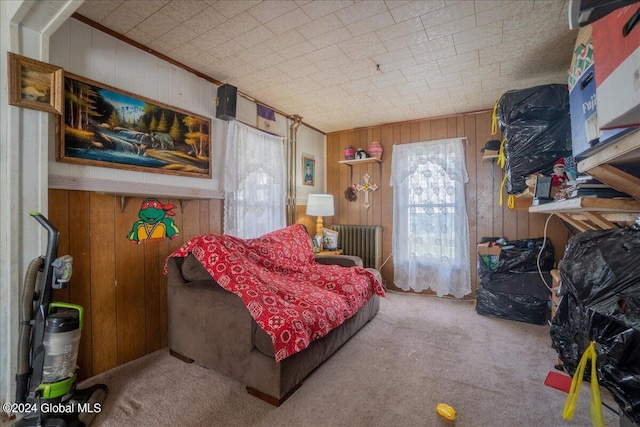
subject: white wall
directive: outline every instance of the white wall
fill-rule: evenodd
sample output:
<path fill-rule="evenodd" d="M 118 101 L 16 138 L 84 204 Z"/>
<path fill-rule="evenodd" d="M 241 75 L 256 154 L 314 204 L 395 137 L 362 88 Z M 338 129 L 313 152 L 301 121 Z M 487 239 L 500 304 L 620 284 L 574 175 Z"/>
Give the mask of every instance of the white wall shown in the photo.
<path fill-rule="evenodd" d="M 49 153 L 49 175 L 84 177 L 130 182 L 142 187 L 146 184 L 155 184 L 210 189 L 222 189 L 222 173 L 224 140 L 226 133 L 226 123 L 215 118 L 215 100 L 217 92 L 217 86 L 186 71 L 71 18 L 52 35 L 50 47 L 50 63 L 63 67 L 67 72 L 168 105 L 212 119 L 212 132 L 211 179 L 186 177 L 109 168 L 73 164 L 56 161 L 54 140 Z"/>
<path fill-rule="evenodd" d="M 67 72 L 171 106 L 207 117 L 212 120 L 212 132 L 211 179 L 195 178 L 66 163 L 55 160 L 55 140 L 50 141 L 52 145 L 49 151 L 49 174 L 59 176 L 82 177 L 131 182 L 137 185 L 154 184 L 195 188 L 222 190 L 224 147 L 228 122 L 215 118 L 215 102 L 218 86 L 76 20 L 71 19 L 66 22 L 51 36 L 50 51 L 50 63 L 60 66 Z M 324 173 L 324 135 L 305 126 L 301 126 L 298 135 L 300 145 L 317 157 L 318 173 Z M 254 102 L 239 96 L 237 100 L 236 120 L 256 127 L 257 121 L 257 108 Z M 287 137 L 289 120 L 277 113 L 275 133 Z M 315 186 L 324 189 L 324 178 Z"/>
<path fill-rule="evenodd" d="M 326 193 L 326 136 L 315 131 L 305 126 L 298 127 L 298 140 L 296 160 L 296 204 L 301 205 L 306 205 L 306 201 L 309 194 Z M 303 172 L 302 157 L 305 157 L 314 159 L 316 168 L 314 186 L 302 185 Z"/>

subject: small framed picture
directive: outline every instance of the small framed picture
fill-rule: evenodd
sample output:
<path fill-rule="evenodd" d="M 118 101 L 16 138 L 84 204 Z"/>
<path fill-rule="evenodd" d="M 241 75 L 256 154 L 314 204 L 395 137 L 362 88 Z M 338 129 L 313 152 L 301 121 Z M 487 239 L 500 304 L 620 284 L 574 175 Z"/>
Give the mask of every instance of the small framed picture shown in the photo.
<path fill-rule="evenodd" d="M 303 185 L 307 185 L 314 186 L 315 180 L 315 160 L 310 158 L 304 157 L 302 159 L 302 168 L 303 174 L 302 179 Z"/>
<path fill-rule="evenodd" d="M 325 235 L 324 238 L 324 250 L 333 251 L 338 249 L 338 240 L 339 232 L 329 229 L 323 229 Z"/>
<path fill-rule="evenodd" d="M 9 74 L 9 104 L 20 107 L 28 108 L 62 115 L 63 101 L 62 97 L 63 77 L 63 68 L 8 52 Z"/>

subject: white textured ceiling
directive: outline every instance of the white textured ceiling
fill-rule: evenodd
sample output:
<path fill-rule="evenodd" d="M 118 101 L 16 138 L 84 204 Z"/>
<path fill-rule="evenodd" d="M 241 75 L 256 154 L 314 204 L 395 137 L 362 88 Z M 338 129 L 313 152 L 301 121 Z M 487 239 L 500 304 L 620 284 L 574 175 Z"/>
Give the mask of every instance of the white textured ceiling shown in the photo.
<path fill-rule="evenodd" d="M 283 112 L 302 116 L 304 122 L 325 132 L 424 118 L 444 116 L 492 108 L 502 93 L 511 90 L 552 83 L 566 83 L 576 32 L 568 29 L 567 0 L 527 0 L 505 1 L 481 0 L 386 1 L 276 0 L 252 1 L 177 0 L 87 0 L 76 10 L 79 14 L 217 80 L 237 87 L 240 92 Z"/>

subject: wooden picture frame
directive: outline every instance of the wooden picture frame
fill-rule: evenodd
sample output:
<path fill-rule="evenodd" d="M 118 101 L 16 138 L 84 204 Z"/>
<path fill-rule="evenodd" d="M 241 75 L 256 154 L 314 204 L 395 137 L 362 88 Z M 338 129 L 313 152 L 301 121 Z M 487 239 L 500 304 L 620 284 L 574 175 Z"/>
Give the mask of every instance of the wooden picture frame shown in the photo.
<path fill-rule="evenodd" d="M 63 68 L 9 52 L 8 53 L 9 77 L 9 105 L 58 114 L 62 114 L 62 100 Z"/>
<path fill-rule="evenodd" d="M 64 88 L 65 98 L 63 119 L 61 125 L 61 136 L 58 140 L 57 161 L 146 172 L 206 178 L 211 178 L 211 119 L 173 107 L 69 73 L 64 73 Z"/>
<path fill-rule="evenodd" d="M 315 186 L 315 160 L 307 157 L 302 157 L 302 181 L 303 185 Z"/>

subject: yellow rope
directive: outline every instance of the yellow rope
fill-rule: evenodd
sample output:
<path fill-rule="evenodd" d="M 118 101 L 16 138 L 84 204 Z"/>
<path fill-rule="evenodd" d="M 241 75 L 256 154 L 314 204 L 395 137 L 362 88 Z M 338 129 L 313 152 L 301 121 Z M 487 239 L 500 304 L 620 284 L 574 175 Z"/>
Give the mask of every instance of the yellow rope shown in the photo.
<path fill-rule="evenodd" d="M 505 172 L 500 188 L 499 193 L 499 205 L 502 206 L 503 202 L 503 189 L 506 181 L 507 175 Z"/>
<path fill-rule="evenodd" d="M 572 380 L 570 391 L 563 411 L 563 418 L 568 420 L 572 419 L 577 405 L 580 391 L 585 369 L 589 359 L 591 359 L 591 391 L 590 414 L 593 427 L 605 427 L 597 375 L 596 363 L 597 353 L 595 347 L 595 342 L 592 341 L 583 354 Z"/>
<path fill-rule="evenodd" d="M 508 197 L 508 201 L 507 206 L 511 209 L 515 209 L 515 196 L 511 194 L 509 194 Z"/>
<path fill-rule="evenodd" d="M 498 102 L 500 101 L 497 101 L 494 107 L 492 114 L 492 127 L 491 134 L 492 136 L 496 134 L 498 130 L 497 118 L 497 114 Z"/>
<path fill-rule="evenodd" d="M 497 164 L 503 169 L 505 168 L 506 162 L 506 157 L 504 151 L 504 145 L 507 139 L 503 138 L 500 146 L 498 155 Z"/>

